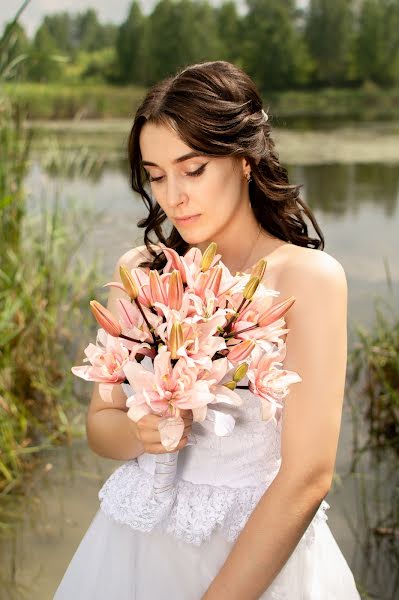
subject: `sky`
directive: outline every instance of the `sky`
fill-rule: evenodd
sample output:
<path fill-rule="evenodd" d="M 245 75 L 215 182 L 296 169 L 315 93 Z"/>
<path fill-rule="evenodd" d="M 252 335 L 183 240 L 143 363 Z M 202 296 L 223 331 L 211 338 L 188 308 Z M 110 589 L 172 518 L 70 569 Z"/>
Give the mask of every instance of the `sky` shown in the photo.
<path fill-rule="evenodd" d="M 90 8 L 94 8 L 97 12 L 100 22 L 121 24 L 124 21 L 132 0 L 32 0 L 21 16 L 20 21 L 23 25 L 29 37 L 33 37 L 32 36 L 42 21 L 44 16 L 48 14 L 66 11 L 71 13 L 84 12 Z M 3 31 L 5 23 L 11 20 L 15 15 L 23 0 L 0 0 L 0 32 Z M 157 0 L 138 0 L 144 14 L 150 13 Z M 245 8 L 245 0 L 235 0 L 240 12 Z M 210 0 L 210 3 L 216 6 L 221 4 L 223 0 Z"/>

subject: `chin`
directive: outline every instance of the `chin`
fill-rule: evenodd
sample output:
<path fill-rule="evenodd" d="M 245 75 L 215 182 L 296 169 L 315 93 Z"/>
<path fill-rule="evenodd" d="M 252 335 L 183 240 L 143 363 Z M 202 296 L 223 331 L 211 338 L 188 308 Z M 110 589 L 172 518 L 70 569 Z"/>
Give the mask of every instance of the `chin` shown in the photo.
<path fill-rule="evenodd" d="M 199 231 L 182 231 L 178 229 L 179 233 L 186 243 L 187 243 L 191 246 L 198 246 L 202 244 L 207 244 L 210 238 L 203 233 Z"/>

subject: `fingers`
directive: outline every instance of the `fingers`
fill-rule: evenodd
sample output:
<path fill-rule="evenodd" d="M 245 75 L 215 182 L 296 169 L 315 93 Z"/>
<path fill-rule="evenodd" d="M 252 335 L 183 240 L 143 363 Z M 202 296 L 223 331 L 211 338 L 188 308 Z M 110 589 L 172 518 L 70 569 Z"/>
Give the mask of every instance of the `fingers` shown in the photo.
<path fill-rule="evenodd" d="M 152 414 L 143 416 L 135 425 L 135 434 L 142 443 L 145 453 L 159 454 L 169 452 L 162 444 L 160 434 L 158 427 L 161 417 L 157 415 Z M 193 420 L 192 415 L 192 410 L 188 411 L 185 411 L 186 416 L 181 415 L 184 422 L 184 428 L 181 440 L 173 451 L 181 450 L 187 443 L 189 434 L 191 433 Z"/>
<path fill-rule="evenodd" d="M 181 449 L 186 445 L 188 441 L 188 436 L 183 436 L 179 443 L 173 450 L 166 450 L 164 446 L 160 443 L 153 443 L 147 444 L 143 443 L 144 451 L 151 454 L 163 454 L 171 452 L 175 452 Z"/>

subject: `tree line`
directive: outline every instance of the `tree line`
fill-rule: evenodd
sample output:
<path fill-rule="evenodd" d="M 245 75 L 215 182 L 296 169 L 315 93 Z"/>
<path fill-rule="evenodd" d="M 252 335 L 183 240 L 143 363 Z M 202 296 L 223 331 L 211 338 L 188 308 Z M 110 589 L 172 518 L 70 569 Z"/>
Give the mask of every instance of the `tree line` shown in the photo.
<path fill-rule="evenodd" d="M 12 43 L 8 45 L 11 60 L 19 56 L 26 57 L 18 66 L 20 80 L 47 82 L 57 81 L 90 82 L 103 82 L 116 85 L 150 85 L 189 64 L 206 60 L 228 60 L 244 68 L 255 80 L 261 91 L 296 89 L 315 89 L 328 86 L 354 88 L 370 82 L 381 87 L 391 87 L 399 84 L 399 0 L 310 0 L 306 8 L 300 8 L 294 0 L 246 0 L 247 11 L 239 15 L 235 1 L 227 0 L 219 6 L 211 6 L 207 0 L 159 0 L 149 15 L 143 14 L 139 1 L 133 0 L 123 23 L 117 25 L 100 23 L 96 11 L 91 9 L 75 15 L 63 12 L 45 16 L 31 40 L 20 24 L 12 32 Z M 6 25 L 2 39 L 10 33 Z"/>

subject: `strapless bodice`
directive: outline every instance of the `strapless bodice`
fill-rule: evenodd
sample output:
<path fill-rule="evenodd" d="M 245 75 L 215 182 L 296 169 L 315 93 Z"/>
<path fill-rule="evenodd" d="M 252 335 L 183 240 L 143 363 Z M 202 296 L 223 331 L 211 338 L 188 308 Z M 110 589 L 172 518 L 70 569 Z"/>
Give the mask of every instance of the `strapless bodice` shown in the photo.
<path fill-rule="evenodd" d="M 177 478 L 197 484 L 224 485 L 235 487 L 255 486 L 272 482 L 280 467 L 280 442 L 281 420 L 276 424 L 275 420 L 261 421 L 261 405 L 259 397 L 246 389 L 237 390 L 243 401 L 242 406 L 228 406 L 220 404 L 211 404 L 211 409 L 220 410 L 234 417 L 235 425 L 231 435 L 222 437 L 204 429 L 200 423 L 193 422 L 191 438 L 195 443 L 186 447 L 179 452 Z M 137 460 L 139 467 L 152 475 L 155 467 L 155 454 L 142 454 Z"/>
<path fill-rule="evenodd" d="M 119 467 L 105 483 L 99 493 L 102 510 L 112 518 L 141 531 L 161 530 L 166 531 L 190 543 L 200 544 L 209 537 L 215 528 L 221 528 L 228 540 L 235 540 L 258 502 L 278 473 L 281 463 L 281 434 L 284 409 L 279 409 L 276 419 L 265 421 L 261 419 L 262 410 L 260 398 L 248 389 L 238 389 L 243 401 L 241 406 L 211 405 L 211 409 L 218 409 L 233 416 L 236 422 L 233 431 L 229 436 L 221 437 L 206 429 L 199 423 L 193 422 L 191 437 L 194 443 L 179 450 L 175 488 L 168 501 L 161 504 L 152 498 L 152 486 L 155 467 L 155 455 L 145 453 Z M 326 518 L 325 511 L 329 506 L 324 499 L 313 521 Z M 246 385 L 246 379 L 240 383 Z"/>

